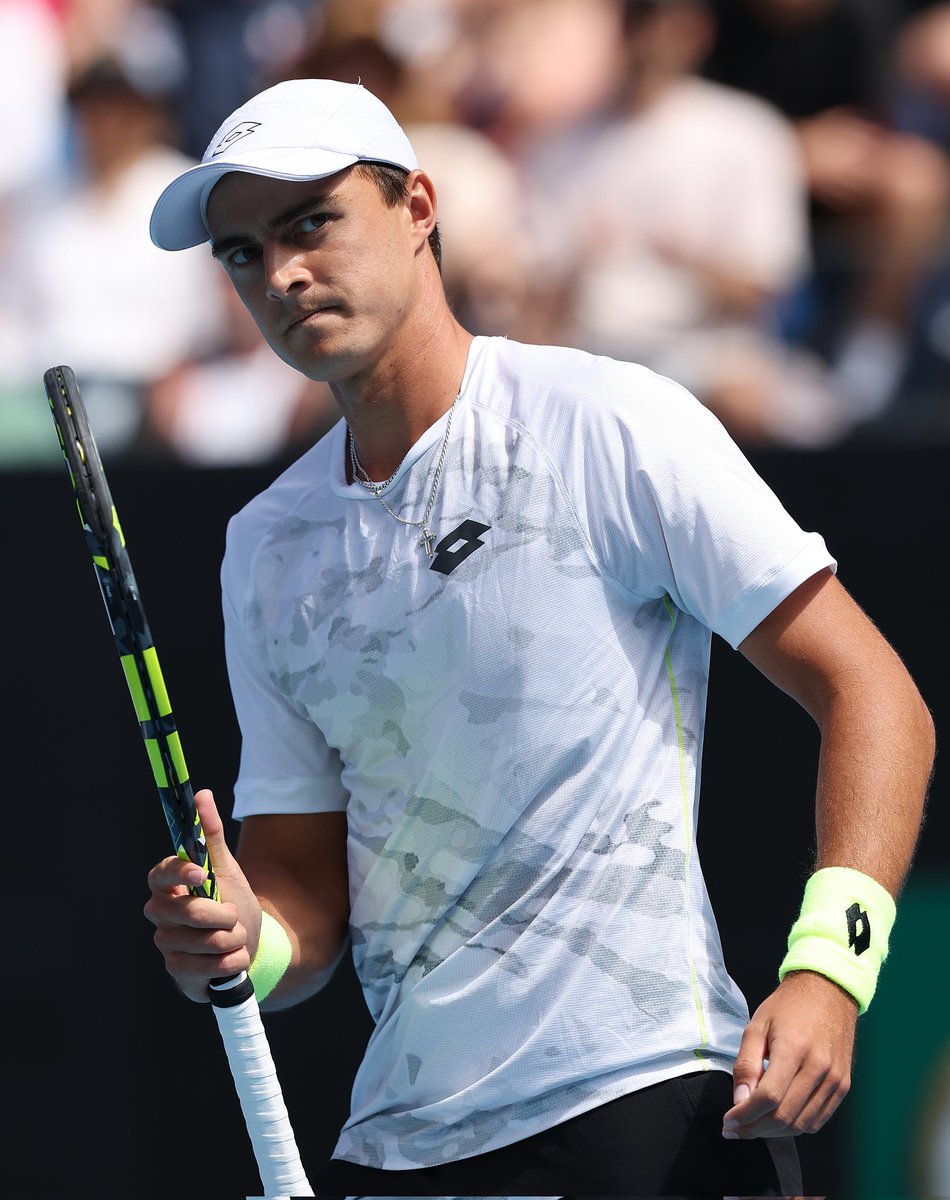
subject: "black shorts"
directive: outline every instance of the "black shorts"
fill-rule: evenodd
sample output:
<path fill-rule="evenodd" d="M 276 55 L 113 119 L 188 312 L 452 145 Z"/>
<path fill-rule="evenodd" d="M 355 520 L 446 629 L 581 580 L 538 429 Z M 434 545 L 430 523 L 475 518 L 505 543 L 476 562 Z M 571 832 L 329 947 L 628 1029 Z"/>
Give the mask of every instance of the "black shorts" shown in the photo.
<path fill-rule="evenodd" d="M 516 1143 L 476 1156 L 420 1170 L 380 1170 L 333 1159 L 313 1183 L 318 1197 L 375 1196 L 683 1196 L 799 1196 L 803 1190 L 794 1138 L 727 1140 L 722 1137 L 722 1116 L 732 1105 L 732 1077 L 721 1071 L 708 1071 L 672 1079 L 624 1096 Z"/>

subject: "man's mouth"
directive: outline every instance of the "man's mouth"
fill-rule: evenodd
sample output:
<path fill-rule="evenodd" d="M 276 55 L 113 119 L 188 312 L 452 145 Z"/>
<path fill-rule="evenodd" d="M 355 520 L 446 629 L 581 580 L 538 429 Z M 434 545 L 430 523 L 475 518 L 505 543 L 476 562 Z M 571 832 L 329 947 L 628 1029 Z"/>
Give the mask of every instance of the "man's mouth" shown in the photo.
<path fill-rule="evenodd" d="M 325 313 L 333 310 L 336 306 L 329 304 L 310 308 L 297 312 L 291 319 L 287 325 L 285 333 L 290 333 L 294 328 L 307 322 L 312 318 L 317 317 Z"/>

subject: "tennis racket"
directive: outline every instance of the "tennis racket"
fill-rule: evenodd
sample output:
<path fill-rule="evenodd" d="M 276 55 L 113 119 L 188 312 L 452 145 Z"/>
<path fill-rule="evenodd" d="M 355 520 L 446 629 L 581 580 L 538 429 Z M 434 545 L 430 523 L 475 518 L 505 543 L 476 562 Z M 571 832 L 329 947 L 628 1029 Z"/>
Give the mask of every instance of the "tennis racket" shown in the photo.
<path fill-rule="evenodd" d="M 100 589 L 176 853 L 205 869 L 208 878 L 191 892 L 221 900 L 194 801 L 194 796 L 167 692 L 121 528 L 73 371 L 65 365 L 45 371 L 44 383 Z M 314 1195 L 303 1170 L 251 982 L 245 971 L 211 984 L 210 997 L 236 1087 L 266 1197 Z"/>

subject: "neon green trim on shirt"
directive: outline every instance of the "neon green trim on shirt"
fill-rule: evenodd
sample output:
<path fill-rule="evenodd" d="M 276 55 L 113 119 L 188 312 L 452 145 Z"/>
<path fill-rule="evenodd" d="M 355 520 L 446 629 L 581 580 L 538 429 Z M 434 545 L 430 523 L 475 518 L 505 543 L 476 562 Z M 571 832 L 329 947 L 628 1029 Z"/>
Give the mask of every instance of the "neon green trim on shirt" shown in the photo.
<path fill-rule="evenodd" d="M 705 1070 L 711 1069 L 704 1053 L 709 1042 L 692 952 L 689 889 L 692 838 L 689 811 L 689 796 L 685 742 L 678 688 L 676 682 L 669 645 L 665 651 L 665 662 L 671 690 L 677 729 L 682 805 L 684 826 L 685 862 L 684 883 L 686 894 L 687 934 L 687 956 L 700 1035 L 700 1045 L 693 1050 L 694 1055 L 702 1062 Z M 676 629 L 677 611 L 668 594 L 663 600 L 671 621 L 671 632 Z"/>

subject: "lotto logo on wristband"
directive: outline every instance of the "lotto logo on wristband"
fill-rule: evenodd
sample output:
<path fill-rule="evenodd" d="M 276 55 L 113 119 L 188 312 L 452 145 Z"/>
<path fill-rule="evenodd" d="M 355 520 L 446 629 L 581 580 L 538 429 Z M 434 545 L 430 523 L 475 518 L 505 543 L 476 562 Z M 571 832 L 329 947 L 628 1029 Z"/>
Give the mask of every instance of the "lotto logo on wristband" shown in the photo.
<path fill-rule="evenodd" d="M 870 948 L 871 940 L 871 931 L 867 912 L 862 910 L 857 903 L 853 903 L 845 912 L 848 926 L 849 947 L 854 949 L 855 956 L 859 956 Z"/>
<path fill-rule="evenodd" d="M 853 868 L 831 867 L 817 870 L 807 882 L 800 913 L 789 934 L 788 951 L 779 970 L 779 980 L 794 971 L 812 971 L 826 976 L 852 995 L 859 1005 L 859 1012 L 865 1012 L 875 991 L 879 971 L 888 951 L 888 941 L 896 913 L 894 901 L 889 892 L 873 878 Z"/>

